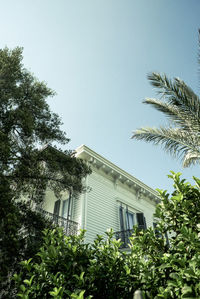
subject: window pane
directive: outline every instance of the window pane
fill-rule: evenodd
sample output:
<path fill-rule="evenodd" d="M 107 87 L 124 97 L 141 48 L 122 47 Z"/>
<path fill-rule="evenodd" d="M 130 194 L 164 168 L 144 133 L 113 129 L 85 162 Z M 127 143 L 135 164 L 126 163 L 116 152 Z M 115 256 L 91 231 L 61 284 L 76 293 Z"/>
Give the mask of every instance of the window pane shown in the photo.
<path fill-rule="evenodd" d="M 134 225 L 134 214 L 133 213 L 127 212 L 126 215 L 127 225 L 127 229 L 132 229 Z"/>
<path fill-rule="evenodd" d="M 134 224 L 134 215 L 131 213 L 129 213 L 129 228 L 132 229 Z"/>
<path fill-rule="evenodd" d="M 62 217 L 67 218 L 68 214 L 67 216 L 68 210 L 68 200 L 64 200 L 63 202 L 62 213 Z"/>

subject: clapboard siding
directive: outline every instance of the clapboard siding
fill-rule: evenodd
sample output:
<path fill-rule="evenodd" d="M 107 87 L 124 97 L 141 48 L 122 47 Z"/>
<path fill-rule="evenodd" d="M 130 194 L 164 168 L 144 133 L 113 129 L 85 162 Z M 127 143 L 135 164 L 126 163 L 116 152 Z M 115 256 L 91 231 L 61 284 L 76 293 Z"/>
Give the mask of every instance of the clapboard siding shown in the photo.
<path fill-rule="evenodd" d="M 111 228 L 115 231 L 120 231 L 120 224 L 119 209 L 122 205 L 125 221 L 125 213 L 127 209 L 133 213 L 144 213 L 146 220 L 147 226 L 153 226 L 153 216 L 156 204 L 159 200 L 159 198 L 155 191 L 140 181 L 90 149 L 83 145 L 77 149 L 77 156 L 81 158 L 92 167 L 92 174 L 83 180 L 83 184 L 87 187 L 91 188 L 91 191 L 83 193 L 77 198 L 73 198 L 72 203 L 72 209 L 71 220 L 73 220 L 79 224 L 79 228 L 86 229 L 86 235 L 85 242 L 89 243 L 93 241 L 97 234 L 104 235 L 107 230 Z M 53 212 L 54 205 L 56 198 L 51 190 L 47 190 L 44 208 L 51 213 Z M 67 199 L 70 194 L 63 194 L 63 199 Z"/>
<path fill-rule="evenodd" d="M 86 242 L 90 242 L 94 239 L 97 234 L 103 234 L 110 228 L 116 229 L 117 225 L 117 213 L 115 197 L 115 191 L 113 188 L 113 182 L 101 174 L 97 173 L 93 168 L 93 173 L 89 176 L 88 181 L 88 185 L 93 189 L 87 195 L 87 217 L 86 228 L 87 232 L 86 237 Z"/>
<path fill-rule="evenodd" d="M 137 197 L 137 192 L 132 188 L 119 182 L 117 183 L 112 177 L 93 167 L 93 171 L 91 175 L 86 178 L 86 185 L 92 190 L 82 194 L 77 198 L 73 198 L 71 219 L 78 223 L 79 227 L 86 229 L 86 236 L 85 240 L 88 244 L 93 241 L 97 234 L 104 235 L 107 230 L 111 228 L 115 231 L 120 231 L 119 209 L 120 205 L 123 204 L 124 210 L 128 205 L 128 209 L 134 213 L 143 212 L 146 219 L 147 226 L 153 226 L 153 215 L 155 208 L 155 204 L 148 197 L 142 196 L 139 200 Z M 46 192 L 44 207 L 45 210 L 53 213 L 54 204 L 57 199 L 52 191 L 49 188 Z M 62 195 L 62 199 L 68 198 L 70 194 L 66 193 Z"/>
<path fill-rule="evenodd" d="M 88 178 L 88 186 L 92 189 L 87 195 L 86 220 L 85 227 L 87 231 L 86 236 L 86 242 L 92 242 L 97 234 L 103 235 L 107 230 L 111 228 L 115 231 L 120 231 L 119 212 L 119 207 L 121 203 L 131 211 L 136 213 L 139 212 L 143 212 L 146 218 L 147 226 L 152 226 L 153 222 L 153 214 L 155 209 L 155 205 L 149 199 L 144 197 L 144 196 L 137 200 L 136 191 L 127 187 L 120 183 L 116 184 L 116 183 L 110 176 L 105 174 L 97 169 L 93 168 L 93 172 Z"/>

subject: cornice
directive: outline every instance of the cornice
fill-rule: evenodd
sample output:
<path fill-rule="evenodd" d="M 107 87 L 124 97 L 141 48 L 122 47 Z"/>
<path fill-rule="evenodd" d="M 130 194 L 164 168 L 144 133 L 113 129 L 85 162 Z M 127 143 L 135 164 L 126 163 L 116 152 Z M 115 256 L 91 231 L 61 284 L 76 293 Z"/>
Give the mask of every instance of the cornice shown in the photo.
<path fill-rule="evenodd" d="M 144 195 L 155 202 L 158 203 L 160 200 L 158 193 L 154 190 L 136 178 L 125 171 L 108 160 L 89 148 L 85 145 L 80 145 L 76 150 L 76 157 L 82 158 L 84 160 L 88 162 L 95 167 L 95 168 L 100 169 L 107 174 L 111 175 L 114 179 L 115 181 L 119 181 L 124 184 L 128 185 L 131 188 L 135 189 L 137 192 L 137 194 Z"/>

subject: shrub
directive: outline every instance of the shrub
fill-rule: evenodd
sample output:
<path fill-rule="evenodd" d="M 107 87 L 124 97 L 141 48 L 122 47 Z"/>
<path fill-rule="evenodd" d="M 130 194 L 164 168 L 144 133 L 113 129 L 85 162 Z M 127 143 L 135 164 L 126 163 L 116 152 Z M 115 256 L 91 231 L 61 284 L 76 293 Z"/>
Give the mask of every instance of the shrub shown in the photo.
<path fill-rule="evenodd" d="M 120 250 L 121 241 L 113 239 L 113 231 L 107 232 L 107 241 L 98 235 L 92 245 L 84 244 L 84 231 L 78 236 L 65 237 L 61 229 L 44 230 L 44 243 L 37 255 L 32 259 L 23 262 L 23 270 L 14 277 L 18 291 L 18 295 L 22 298 L 127 298 L 133 298 L 134 291 L 141 288 L 145 298 L 200 298 L 200 200 L 200 180 L 194 178 L 196 185 L 192 186 L 180 178 L 180 174 L 172 173 L 169 177 L 174 180 L 174 191 L 171 196 L 165 191 L 159 191 L 161 198 L 161 203 L 157 205 L 155 216 L 157 220 L 156 232 L 151 228 L 140 232 L 136 226 L 130 241 L 130 252 L 126 253 Z"/>

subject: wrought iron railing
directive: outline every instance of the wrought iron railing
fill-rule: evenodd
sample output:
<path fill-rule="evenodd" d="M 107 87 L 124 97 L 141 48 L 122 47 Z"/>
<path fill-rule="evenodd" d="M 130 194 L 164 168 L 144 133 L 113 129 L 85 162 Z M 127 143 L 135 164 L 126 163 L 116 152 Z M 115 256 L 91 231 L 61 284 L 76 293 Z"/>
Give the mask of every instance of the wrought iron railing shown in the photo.
<path fill-rule="evenodd" d="M 46 211 L 40 208 L 36 208 L 37 211 L 39 212 L 52 222 L 52 223 L 61 227 L 63 227 L 64 233 L 67 235 L 76 235 L 78 230 L 78 223 L 76 222 L 65 218 L 54 214 Z"/>
<path fill-rule="evenodd" d="M 120 248 L 129 248 L 130 241 L 130 237 L 132 236 L 134 230 L 132 229 L 127 229 L 127 230 L 115 232 L 114 235 L 116 239 L 117 240 L 121 239 L 121 242 L 123 242 Z M 138 225 L 138 229 L 140 230 L 144 230 L 146 228 L 142 225 Z"/>
<path fill-rule="evenodd" d="M 130 236 L 132 235 L 133 231 L 132 229 L 128 229 L 130 230 L 119 231 L 114 233 L 116 240 L 122 239 L 120 240 L 123 242 L 121 246 L 121 248 L 126 248 L 130 247 L 128 245 L 130 242 Z"/>

